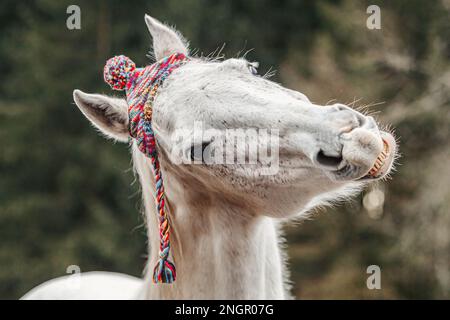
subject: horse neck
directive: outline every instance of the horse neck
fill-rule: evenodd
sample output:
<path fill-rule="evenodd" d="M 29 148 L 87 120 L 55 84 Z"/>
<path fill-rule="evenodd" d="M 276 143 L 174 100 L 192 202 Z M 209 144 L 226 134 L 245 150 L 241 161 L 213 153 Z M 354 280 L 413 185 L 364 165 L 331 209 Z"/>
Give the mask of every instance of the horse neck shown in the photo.
<path fill-rule="evenodd" d="M 277 225 L 273 219 L 253 214 L 241 206 L 224 201 L 220 196 L 208 195 L 199 195 L 197 186 L 189 185 L 186 178 L 182 182 L 176 174 L 162 165 L 168 207 L 172 225 L 171 242 L 171 252 L 177 271 L 177 280 L 172 284 L 152 284 L 153 269 L 158 259 L 159 234 L 157 216 L 154 203 L 154 179 L 147 159 L 137 151 L 133 152 L 134 165 L 141 181 L 149 244 L 149 255 L 142 297 L 148 299 L 278 299 L 287 298 L 284 287 L 285 273 L 282 254 L 279 248 L 279 238 Z"/>

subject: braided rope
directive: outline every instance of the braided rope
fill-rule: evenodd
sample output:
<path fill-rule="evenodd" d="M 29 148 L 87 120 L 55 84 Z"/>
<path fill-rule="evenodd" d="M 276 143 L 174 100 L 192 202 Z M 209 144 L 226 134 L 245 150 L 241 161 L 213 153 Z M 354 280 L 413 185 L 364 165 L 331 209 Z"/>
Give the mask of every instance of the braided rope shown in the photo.
<path fill-rule="evenodd" d="M 154 268 L 153 275 L 153 283 L 172 283 L 176 278 L 176 272 L 175 265 L 169 261 L 170 247 L 170 234 L 171 228 L 170 221 L 165 209 L 165 197 L 163 180 L 156 148 L 156 142 L 151 121 L 153 112 L 153 105 L 158 89 L 166 78 L 177 68 L 185 62 L 187 58 L 184 54 L 177 53 L 167 57 L 152 65 L 142 68 L 136 69 L 134 63 L 128 58 L 124 56 L 119 56 L 109 59 L 106 64 L 104 70 L 104 79 L 114 90 L 126 90 L 129 116 L 129 128 L 130 134 L 136 141 L 139 150 L 151 159 L 156 188 L 156 206 L 159 222 L 159 234 L 160 238 L 159 253 L 159 259 Z"/>

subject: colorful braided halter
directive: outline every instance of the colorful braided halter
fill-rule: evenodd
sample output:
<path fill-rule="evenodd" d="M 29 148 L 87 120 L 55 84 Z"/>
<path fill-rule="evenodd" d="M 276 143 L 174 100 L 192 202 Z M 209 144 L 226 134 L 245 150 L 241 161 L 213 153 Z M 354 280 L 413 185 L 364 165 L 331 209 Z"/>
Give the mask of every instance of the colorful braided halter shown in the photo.
<path fill-rule="evenodd" d="M 135 64 L 127 57 L 122 55 L 114 57 L 108 60 L 104 68 L 104 80 L 115 90 L 126 90 L 129 119 L 129 128 L 130 134 L 136 141 L 139 150 L 151 159 L 156 187 L 156 204 L 159 220 L 159 233 L 160 237 L 159 256 L 159 260 L 154 268 L 153 277 L 153 283 L 172 283 L 176 278 L 176 270 L 174 264 L 169 261 L 170 245 L 170 234 L 171 228 L 170 221 L 165 209 L 165 198 L 163 180 L 157 153 L 155 137 L 152 128 L 152 113 L 153 105 L 158 89 L 171 72 L 186 62 L 187 58 L 184 54 L 176 53 L 165 58 L 154 64 L 141 68 L 136 68 Z"/>

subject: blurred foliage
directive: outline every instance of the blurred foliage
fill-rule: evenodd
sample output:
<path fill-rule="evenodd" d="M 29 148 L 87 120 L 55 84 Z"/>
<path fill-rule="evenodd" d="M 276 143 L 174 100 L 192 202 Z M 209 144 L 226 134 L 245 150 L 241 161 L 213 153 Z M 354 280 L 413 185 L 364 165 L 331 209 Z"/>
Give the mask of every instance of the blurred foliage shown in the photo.
<path fill-rule="evenodd" d="M 364 209 L 360 195 L 351 203 L 327 210 L 300 225 L 286 227 L 294 295 L 300 298 L 450 298 L 450 181 L 449 177 L 450 135 L 450 37 L 449 0 L 343 1 L 250 0 L 242 1 L 181 0 L 153 1 L 76 1 L 82 12 L 82 29 L 71 31 L 66 28 L 66 9 L 71 1 L 19 1 L 3 0 L 0 4 L 0 144 L 0 298 L 17 298 L 39 283 L 64 274 L 68 265 L 79 265 L 82 271 L 105 270 L 140 275 L 145 263 L 146 241 L 140 210 L 139 186 L 134 180 L 127 148 L 106 141 L 95 132 L 73 104 L 72 92 L 75 87 L 91 92 L 109 92 L 100 75 L 105 60 L 114 54 L 125 53 L 139 65 L 146 64 L 151 41 L 142 18 L 145 12 L 177 26 L 199 53 L 206 55 L 226 44 L 223 52 L 228 58 L 246 53 L 248 60 L 260 60 L 262 73 L 272 66 L 278 71 L 274 79 L 309 96 L 315 102 L 324 104 L 334 99 L 359 106 L 369 104 L 383 123 L 392 123 L 399 139 L 403 156 L 392 181 L 378 185 L 386 194 L 383 213 L 375 220 Z M 382 290 L 367 290 L 366 285 L 366 267 L 372 264 L 380 265 L 382 272 Z M 381 6 L 382 30 L 366 29 L 366 9 L 371 3 Z"/>

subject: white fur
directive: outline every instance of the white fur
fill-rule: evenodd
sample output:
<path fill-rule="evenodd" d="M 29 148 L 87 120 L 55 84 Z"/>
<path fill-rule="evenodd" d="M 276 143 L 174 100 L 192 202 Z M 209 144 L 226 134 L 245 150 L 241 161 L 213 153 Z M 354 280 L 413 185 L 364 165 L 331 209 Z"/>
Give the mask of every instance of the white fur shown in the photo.
<path fill-rule="evenodd" d="M 177 280 L 173 285 L 151 284 L 151 276 L 158 254 L 158 225 L 154 205 L 154 180 L 149 160 L 132 144 L 133 163 L 141 183 L 149 242 L 149 259 L 143 281 L 129 280 L 112 276 L 106 281 L 86 278 L 86 287 L 102 286 L 100 291 L 81 290 L 78 294 L 67 294 L 58 288 L 65 280 L 59 280 L 32 291 L 25 298 L 79 298 L 126 297 L 136 297 L 148 299 L 172 298 L 181 299 L 284 299 L 290 297 L 287 284 L 288 278 L 284 256 L 280 246 L 280 224 L 287 219 L 305 216 L 309 210 L 319 205 L 356 193 L 363 184 L 354 180 L 363 176 L 372 166 L 382 147 L 379 130 L 375 121 L 343 105 L 322 106 L 314 105 L 302 94 L 288 89 L 250 72 L 246 59 L 211 61 L 193 58 L 188 63 L 173 72 L 160 89 L 153 108 L 153 124 L 158 146 L 172 226 L 172 255 L 177 268 Z M 250 166 L 240 164 L 220 165 L 176 165 L 178 155 L 169 151 L 177 145 L 176 130 L 181 129 L 192 135 L 195 120 L 221 132 L 237 128 L 277 128 L 280 135 L 280 169 L 275 175 L 261 175 L 258 164 Z M 127 138 L 127 104 L 104 96 L 88 94 L 75 90 L 74 95 L 75 102 L 84 114 L 105 134 L 122 141 Z M 178 33 L 146 15 L 146 22 L 154 40 L 155 57 L 159 58 L 175 52 L 189 52 L 186 43 Z M 320 150 L 328 156 L 342 157 L 342 163 L 334 167 L 325 165 L 316 158 Z M 349 163 L 353 168 L 347 175 L 339 176 L 334 171 Z M 246 153 L 239 148 L 238 153 Z"/>

